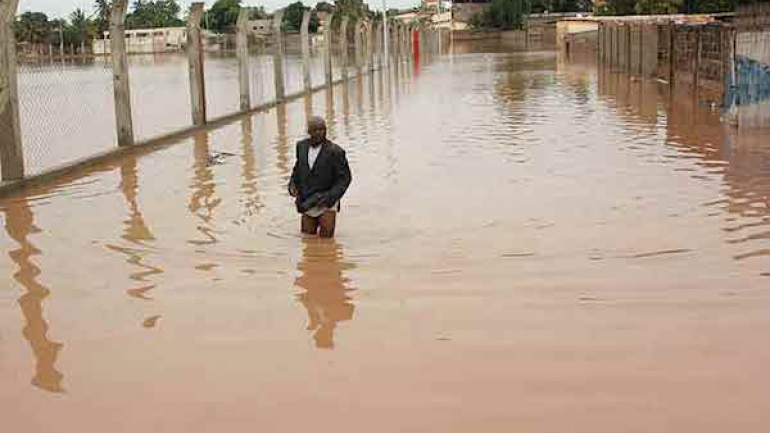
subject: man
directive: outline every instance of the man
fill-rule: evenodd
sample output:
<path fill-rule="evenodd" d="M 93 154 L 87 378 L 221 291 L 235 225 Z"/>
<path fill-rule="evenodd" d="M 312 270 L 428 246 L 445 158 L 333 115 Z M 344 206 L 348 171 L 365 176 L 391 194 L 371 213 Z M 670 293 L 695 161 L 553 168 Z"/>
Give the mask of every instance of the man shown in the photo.
<path fill-rule="evenodd" d="M 313 117 L 308 122 L 308 138 L 297 143 L 296 150 L 296 161 L 288 188 L 290 196 L 295 197 L 296 210 L 302 214 L 301 229 L 303 233 L 313 235 L 317 234 L 328 239 L 334 236 L 336 225 L 336 217 L 340 207 L 340 201 L 346 192 L 352 180 L 351 174 L 345 151 L 340 147 L 327 139 L 325 121 L 319 117 Z"/>

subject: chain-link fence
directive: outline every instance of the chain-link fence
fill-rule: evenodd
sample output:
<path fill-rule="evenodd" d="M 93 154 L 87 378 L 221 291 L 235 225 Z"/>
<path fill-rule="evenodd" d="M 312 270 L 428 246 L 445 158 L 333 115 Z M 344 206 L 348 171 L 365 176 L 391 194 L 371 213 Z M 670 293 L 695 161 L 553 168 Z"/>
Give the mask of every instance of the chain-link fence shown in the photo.
<path fill-rule="evenodd" d="M 273 24 L 259 33 L 240 25 L 238 32 L 248 31 L 246 52 L 237 50 L 237 34 L 214 35 L 204 31 L 194 33 L 200 24 L 192 23 L 186 28 L 125 31 L 126 51 L 121 53 L 120 43 L 107 37 L 79 56 L 55 58 L 49 53 L 29 59 L 19 57 L 18 79 L 20 136 L 25 176 L 32 176 L 116 149 L 118 145 L 141 143 L 203 125 L 208 121 L 260 107 L 279 99 L 276 60 L 282 63 L 284 97 L 295 97 L 306 91 L 305 64 L 309 70 L 309 84 L 313 90 L 328 84 L 327 74 L 331 74 L 333 82 L 367 74 L 376 66 L 383 49 L 383 38 L 373 32 L 380 28 L 368 22 L 349 22 L 347 29 L 340 29 L 340 23 L 349 20 L 337 20 L 336 29 L 309 34 L 276 34 Z M 242 79 L 242 61 L 248 65 L 247 90 Z M 201 34 L 200 52 L 191 41 L 195 34 Z M 202 58 L 202 72 L 195 72 L 195 58 Z M 392 30 L 389 42 L 392 47 L 397 43 L 396 30 Z M 126 74 L 116 60 L 126 58 Z M 302 40 L 308 38 L 308 51 L 304 53 Z M 201 110 L 204 114 L 202 123 L 195 115 Z M 403 58 L 408 50 L 402 45 L 399 50 Z M 121 114 L 120 104 L 131 109 Z M 331 71 L 327 65 L 327 56 L 331 57 Z M 148 43 L 143 43 L 142 37 L 152 37 Z M 248 105 L 244 106 L 244 94 L 248 95 Z M 406 41 L 406 31 L 399 36 Z"/>

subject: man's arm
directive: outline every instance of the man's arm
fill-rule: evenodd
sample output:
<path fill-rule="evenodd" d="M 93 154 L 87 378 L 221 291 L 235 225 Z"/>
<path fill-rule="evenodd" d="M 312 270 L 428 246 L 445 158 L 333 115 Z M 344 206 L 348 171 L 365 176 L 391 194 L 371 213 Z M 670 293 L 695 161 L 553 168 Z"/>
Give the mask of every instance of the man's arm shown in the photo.
<path fill-rule="evenodd" d="M 340 149 L 334 160 L 334 168 L 337 179 L 335 183 L 327 194 L 327 203 L 330 207 L 335 204 L 343 197 L 352 181 L 352 177 L 345 151 Z"/>

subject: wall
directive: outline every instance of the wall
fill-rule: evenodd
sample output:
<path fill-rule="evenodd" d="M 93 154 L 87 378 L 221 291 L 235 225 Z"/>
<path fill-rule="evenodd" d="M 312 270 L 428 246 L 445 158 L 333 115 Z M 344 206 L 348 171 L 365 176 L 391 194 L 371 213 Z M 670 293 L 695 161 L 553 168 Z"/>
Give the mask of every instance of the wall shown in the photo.
<path fill-rule="evenodd" d="M 730 25 L 716 22 L 678 23 L 671 21 L 620 20 L 616 21 L 603 20 L 597 38 L 599 49 L 598 57 L 601 63 L 619 71 L 650 78 L 655 77 L 667 82 L 679 90 L 695 94 L 699 98 L 718 105 L 725 103 L 725 95 L 727 91 L 728 73 L 731 62 L 734 31 Z"/>
<path fill-rule="evenodd" d="M 770 127 L 770 3 L 756 3 L 738 7 L 738 16 L 736 20 L 737 32 L 735 43 L 735 55 L 731 70 L 727 77 L 729 88 L 726 100 L 728 118 L 742 128 Z"/>
<path fill-rule="evenodd" d="M 736 46 L 734 85 L 733 90 L 728 97 L 731 108 L 736 108 L 736 119 L 739 126 L 749 128 L 770 126 L 770 30 L 742 32 L 737 35 Z"/>

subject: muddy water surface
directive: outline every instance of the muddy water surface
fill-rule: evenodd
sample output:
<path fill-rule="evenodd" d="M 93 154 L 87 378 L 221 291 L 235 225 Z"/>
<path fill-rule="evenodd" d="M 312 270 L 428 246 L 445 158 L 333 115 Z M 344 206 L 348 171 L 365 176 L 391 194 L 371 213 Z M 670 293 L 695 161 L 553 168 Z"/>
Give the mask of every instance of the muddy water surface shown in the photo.
<path fill-rule="evenodd" d="M 16 432 L 362 432 L 685 432 L 766 431 L 770 426 L 767 403 L 770 321 L 770 139 L 760 134 L 737 136 L 719 124 L 718 113 L 662 86 L 596 70 L 592 65 L 563 65 L 549 52 L 506 53 L 499 49 L 467 47 L 389 78 L 376 75 L 179 142 L 153 153 L 123 159 L 88 173 L 0 201 L 4 230 L 0 241 L 0 387 L 3 431 Z M 337 240 L 304 239 L 298 235 L 298 218 L 284 189 L 308 113 L 326 116 L 332 138 L 347 149 L 355 180 L 343 204 Z"/>

